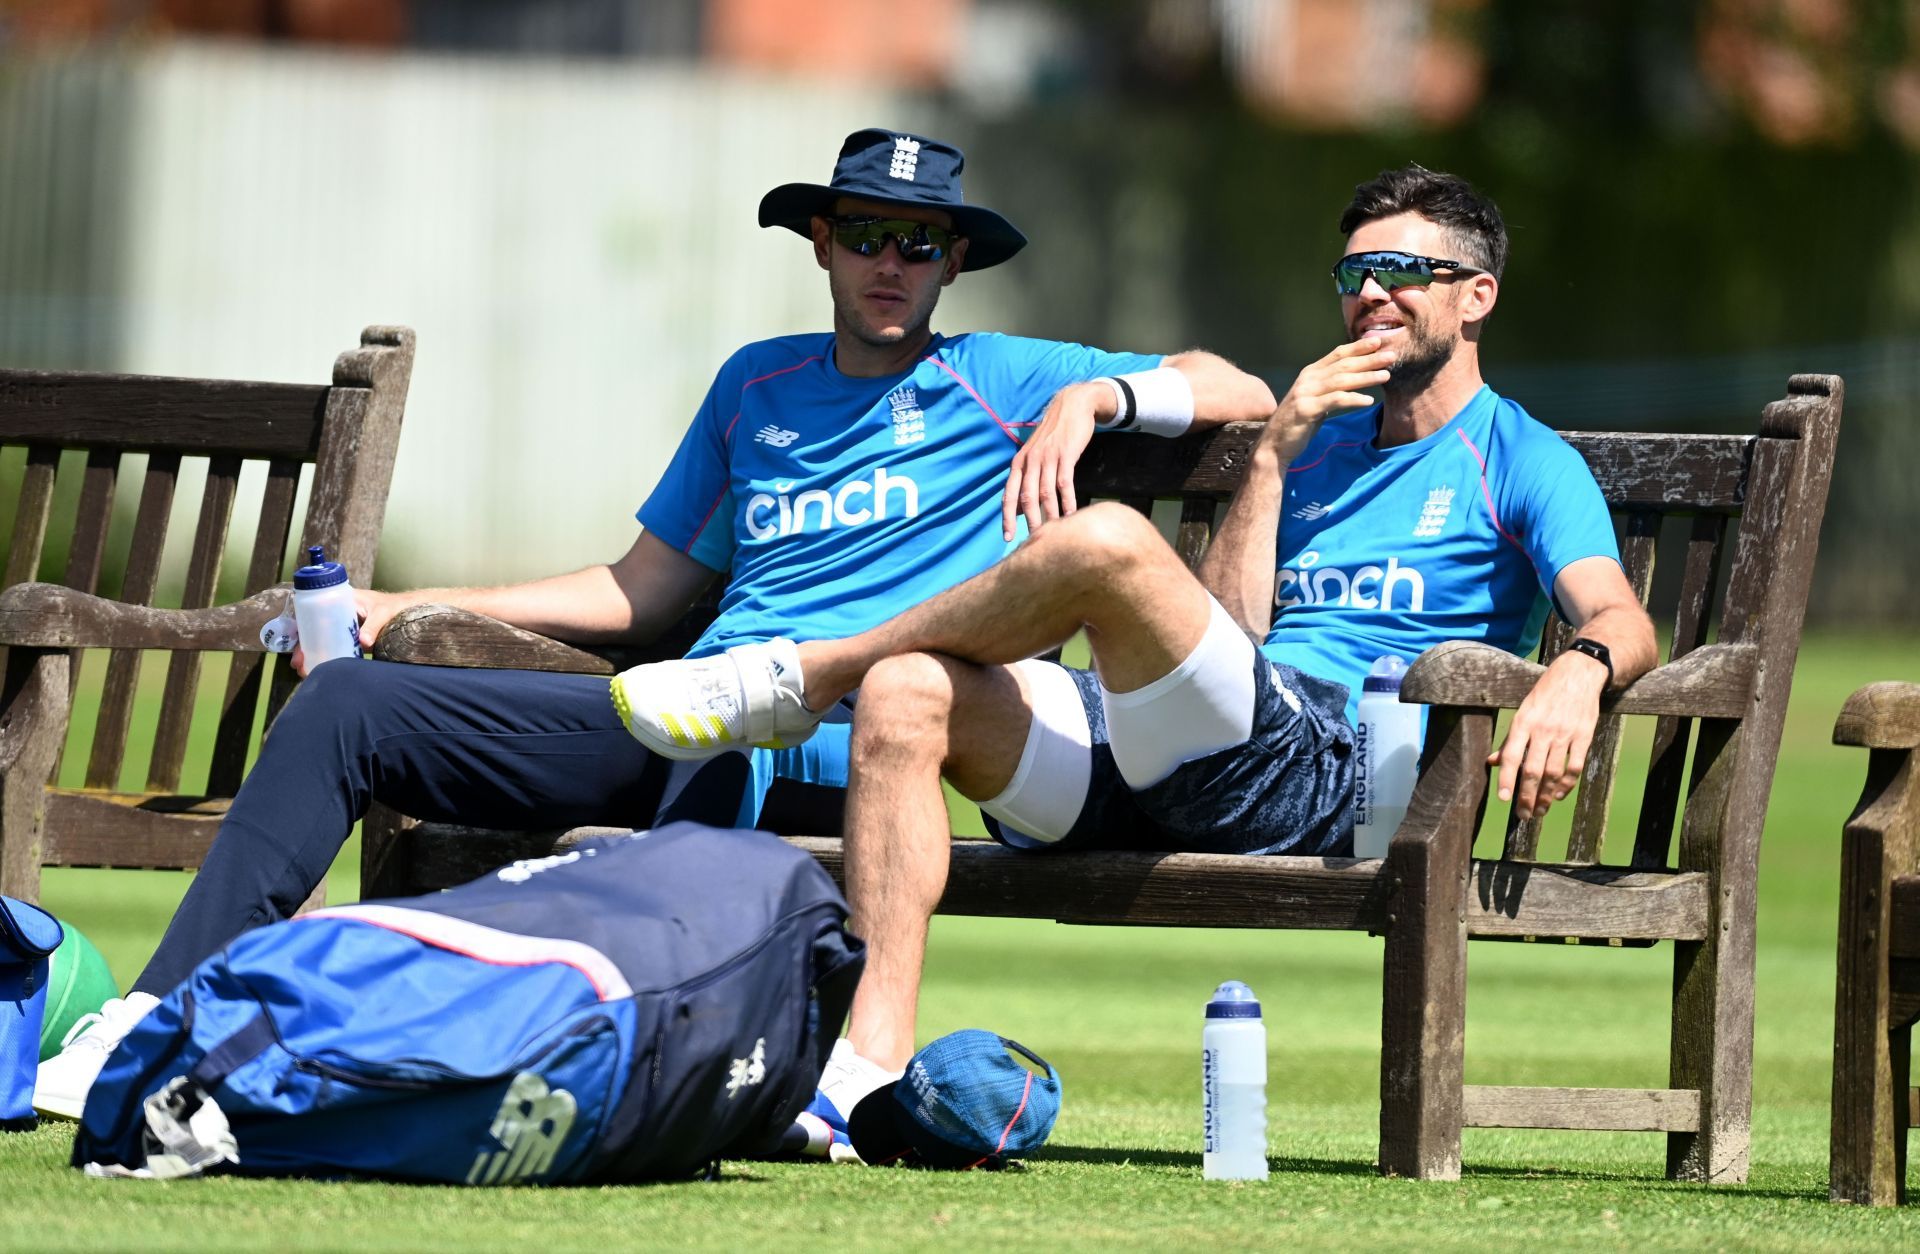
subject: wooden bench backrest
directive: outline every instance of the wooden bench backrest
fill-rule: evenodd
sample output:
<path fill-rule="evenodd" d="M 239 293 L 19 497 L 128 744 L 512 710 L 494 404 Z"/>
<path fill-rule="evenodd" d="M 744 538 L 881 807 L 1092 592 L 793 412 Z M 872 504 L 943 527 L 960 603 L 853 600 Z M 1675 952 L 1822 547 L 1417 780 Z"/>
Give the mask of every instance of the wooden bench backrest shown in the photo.
<path fill-rule="evenodd" d="M 357 577 L 370 577 L 397 445 L 413 350 L 411 330 L 373 326 L 363 334 L 360 348 L 339 355 L 331 386 L 19 370 L 0 370 L 0 447 L 25 447 L 25 462 L 1 588 L 38 579 L 50 531 L 68 530 L 67 561 L 49 579 L 86 593 L 101 593 L 124 457 L 144 455 L 134 521 L 124 554 L 122 581 L 104 594 L 129 605 L 153 606 L 158 593 L 181 610 L 214 605 L 243 467 L 249 460 L 265 463 L 265 485 L 243 580 L 248 595 L 282 580 L 296 551 L 321 543 Z M 296 681 L 290 667 L 275 667 L 266 720 L 258 719 L 265 655 L 257 646 L 233 652 L 206 788 L 207 796 L 230 796 L 237 787 L 261 725 L 277 711 Z M 114 789 L 120 780 L 129 737 L 142 652 L 128 648 L 111 650 L 85 776 L 86 788 Z M 199 652 L 171 654 L 146 782 L 148 793 L 178 792 L 200 673 Z M 204 459 L 206 477 L 178 597 L 159 583 L 182 465 Z M 72 520 L 56 519 L 56 488 L 62 476 L 78 476 Z M 305 519 L 296 533 L 293 518 L 303 467 L 314 466 Z M 165 650 L 171 642 L 158 622 L 142 646 Z"/>
<path fill-rule="evenodd" d="M 1677 596 L 1669 603 L 1650 607 L 1675 659 L 1712 640 L 1758 644 L 1762 658 L 1754 708 L 1761 736 L 1777 741 L 1806 602 L 1839 421 L 1840 381 L 1830 376 L 1795 376 L 1787 397 L 1766 407 L 1758 436 L 1719 436 L 1572 432 L 1564 437 L 1587 461 L 1616 520 L 1627 577 L 1645 605 L 1653 593 L 1656 552 L 1676 550 L 1681 569 Z M 1116 499 L 1150 512 L 1156 499 L 1178 501 L 1174 546 L 1191 567 L 1204 553 L 1219 511 L 1234 489 L 1261 428 L 1243 423 L 1200 439 L 1173 442 L 1119 437 L 1096 440 L 1078 468 L 1075 485 L 1081 500 Z M 1659 718 L 1628 865 L 1645 868 L 1668 865 L 1678 817 L 1683 838 L 1718 841 L 1726 803 L 1709 768 L 1738 726 L 1716 726 L 1702 741 L 1691 775 L 1685 770 L 1695 719 Z M 1603 717 L 1575 804 L 1565 863 L 1601 862 L 1621 745 L 1620 716 Z M 1534 862 L 1540 854 L 1540 823 L 1508 822 L 1503 857 Z M 1550 661 L 1571 636 L 1556 615 L 1543 635 L 1540 657 Z"/>

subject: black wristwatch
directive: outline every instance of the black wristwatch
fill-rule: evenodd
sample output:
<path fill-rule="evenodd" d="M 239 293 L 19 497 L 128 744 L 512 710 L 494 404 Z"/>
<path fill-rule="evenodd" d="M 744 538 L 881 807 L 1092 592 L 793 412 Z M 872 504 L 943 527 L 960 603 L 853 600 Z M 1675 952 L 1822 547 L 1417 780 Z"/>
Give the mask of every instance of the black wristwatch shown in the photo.
<path fill-rule="evenodd" d="M 1614 669 L 1611 659 L 1610 651 L 1606 645 L 1591 639 L 1580 637 L 1571 641 L 1567 647 L 1569 651 L 1579 652 L 1596 660 L 1606 668 L 1607 674 L 1606 688 L 1611 689 L 1614 685 Z"/>

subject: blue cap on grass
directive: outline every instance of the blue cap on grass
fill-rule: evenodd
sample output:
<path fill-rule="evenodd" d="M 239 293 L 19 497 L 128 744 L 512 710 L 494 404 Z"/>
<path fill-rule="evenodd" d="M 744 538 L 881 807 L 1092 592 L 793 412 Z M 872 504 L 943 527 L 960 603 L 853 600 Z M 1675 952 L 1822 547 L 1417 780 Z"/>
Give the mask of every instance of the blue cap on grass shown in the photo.
<path fill-rule="evenodd" d="M 1058 1074 L 1050 1064 L 1020 1044 L 983 1029 L 967 1029 L 939 1038 L 914 1055 L 900 1080 L 861 1099 L 847 1122 L 854 1151 L 869 1165 L 906 1165 L 964 1170 L 979 1167 L 993 1169 L 1046 1143 L 1062 1101 Z"/>

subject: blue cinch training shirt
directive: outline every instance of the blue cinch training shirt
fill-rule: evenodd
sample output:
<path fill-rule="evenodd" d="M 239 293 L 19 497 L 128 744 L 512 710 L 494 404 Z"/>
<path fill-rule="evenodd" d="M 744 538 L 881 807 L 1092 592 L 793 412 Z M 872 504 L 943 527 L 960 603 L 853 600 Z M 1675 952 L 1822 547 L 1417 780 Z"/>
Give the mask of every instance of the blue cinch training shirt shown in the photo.
<path fill-rule="evenodd" d="M 778 635 L 800 640 L 842 638 L 870 628 L 990 567 L 1014 547 L 1001 538 L 1001 503 L 1009 462 L 1056 392 L 1070 383 L 1159 367 L 1163 358 L 994 333 L 936 336 L 912 369 L 882 379 L 846 376 L 835 365 L 831 333 L 781 337 L 744 346 L 723 365 L 661 481 L 636 514 L 644 529 L 716 571 L 732 572 L 716 619 L 688 654 L 699 657 Z M 803 746 L 771 755 L 781 776 L 844 785 L 846 727 L 827 725 Z M 763 784 L 768 754 L 755 751 L 755 776 Z"/>
<path fill-rule="evenodd" d="M 1417 442 L 1388 449 L 1375 447 L 1380 406 L 1329 418 L 1287 471 L 1278 538 L 1274 622 L 1262 651 L 1273 659 L 1349 686 L 1348 719 L 1354 719 L 1363 680 L 1378 657 L 1395 653 L 1410 663 L 1428 648 L 1448 640 L 1475 640 L 1523 655 L 1537 646 L 1560 570 L 1581 559 L 1600 555 L 1619 561 L 1615 533 L 1602 494 L 1579 453 L 1520 406 L 1484 386 L 1444 427 Z"/>

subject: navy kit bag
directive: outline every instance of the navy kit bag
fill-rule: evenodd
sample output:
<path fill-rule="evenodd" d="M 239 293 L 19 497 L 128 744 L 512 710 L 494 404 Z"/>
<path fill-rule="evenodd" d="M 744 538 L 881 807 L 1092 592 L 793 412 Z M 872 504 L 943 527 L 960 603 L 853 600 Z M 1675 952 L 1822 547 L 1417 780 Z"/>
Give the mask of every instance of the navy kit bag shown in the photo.
<path fill-rule="evenodd" d="M 0 896 L 0 1131 L 26 1131 L 38 1125 L 31 1101 L 40 1049 L 50 957 L 64 939 L 64 929 L 54 917 L 38 907 L 11 897 Z"/>
<path fill-rule="evenodd" d="M 245 934 L 201 965 L 125 1038 L 90 1091 L 72 1161 L 96 1174 L 168 1177 L 218 1170 L 253 1174 L 358 1175 L 479 1185 L 632 1181 L 693 1176 L 722 1158 L 769 1152 L 811 1097 L 864 963 L 864 945 L 844 930 L 846 903 L 813 859 L 768 834 L 680 823 L 646 834 L 583 841 L 567 853 L 511 866 L 445 893 L 322 910 Z"/>

